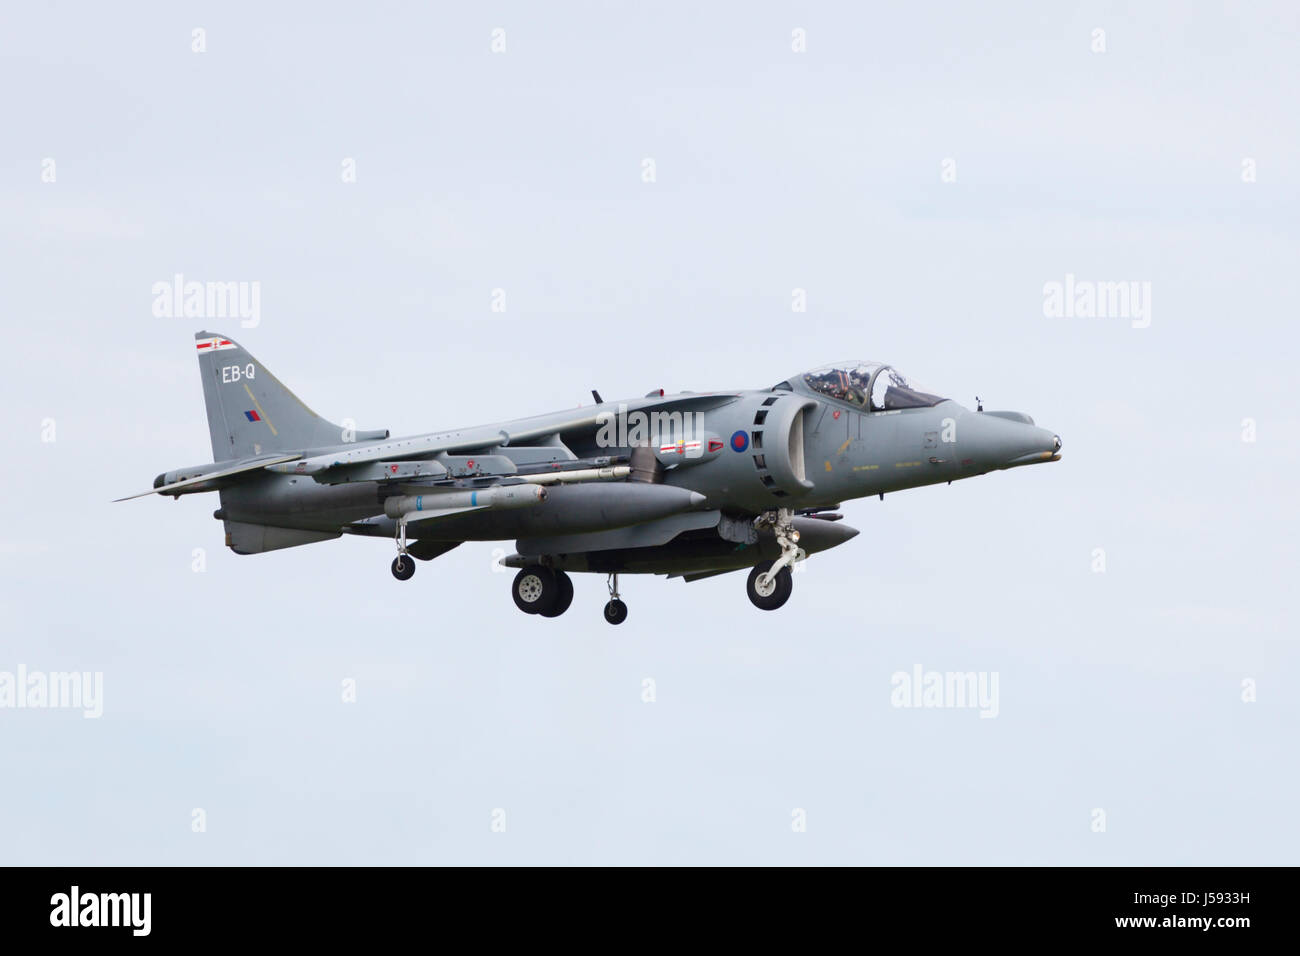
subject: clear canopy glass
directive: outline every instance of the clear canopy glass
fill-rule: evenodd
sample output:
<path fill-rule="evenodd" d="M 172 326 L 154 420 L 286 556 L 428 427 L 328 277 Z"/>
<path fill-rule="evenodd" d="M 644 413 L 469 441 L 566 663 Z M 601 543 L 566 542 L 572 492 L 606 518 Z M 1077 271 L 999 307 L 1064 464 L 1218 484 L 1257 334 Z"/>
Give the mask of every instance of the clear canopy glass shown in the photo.
<path fill-rule="evenodd" d="M 906 378 L 893 367 L 866 361 L 849 361 L 821 367 L 802 375 L 804 383 L 815 392 L 830 398 L 865 410 L 882 411 L 933 406 L 944 399 Z"/>
<path fill-rule="evenodd" d="M 870 390 L 871 375 L 883 367 L 877 363 L 861 362 L 846 362 L 822 367 L 806 373 L 803 377 L 805 383 L 816 393 L 866 409 Z"/>

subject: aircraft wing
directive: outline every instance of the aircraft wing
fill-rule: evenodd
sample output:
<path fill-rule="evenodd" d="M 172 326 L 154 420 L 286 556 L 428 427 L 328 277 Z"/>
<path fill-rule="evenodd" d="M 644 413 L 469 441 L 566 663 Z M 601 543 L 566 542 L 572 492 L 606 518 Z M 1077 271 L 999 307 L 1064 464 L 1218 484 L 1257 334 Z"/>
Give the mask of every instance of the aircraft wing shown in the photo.
<path fill-rule="evenodd" d="M 345 451 L 340 450 L 293 461 L 292 465 L 268 462 L 263 465 L 272 471 L 316 476 L 325 471 L 344 470 L 380 462 L 396 462 L 430 458 L 438 455 L 483 451 L 488 449 L 524 446 L 545 441 L 561 434 L 590 430 L 594 433 L 620 411 L 682 411 L 715 407 L 735 400 L 735 393 L 701 393 L 648 398 L 584 409 L 580 414 L 563 413 L 471 429 L 388 440 Z M 382 480 L 382 476 L 369 476 L 369 480 Z"/>

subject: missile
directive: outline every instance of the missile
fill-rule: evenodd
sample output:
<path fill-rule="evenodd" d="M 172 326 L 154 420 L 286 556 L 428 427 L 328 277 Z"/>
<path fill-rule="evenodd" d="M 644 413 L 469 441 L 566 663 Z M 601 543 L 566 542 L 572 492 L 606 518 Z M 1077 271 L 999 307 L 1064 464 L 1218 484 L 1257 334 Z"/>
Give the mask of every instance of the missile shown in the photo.
<path fill-rule="evenodd" d="M 547 472 L 536 474 L 519 476 L 520 480 L 541 485 L 576 483 L 592 481 L 613 481 L 628 477 L 631 473 L 631 467 L 624 465 L 606 467 Z"/>
<path fill-rule="evenodd" d="M 476 491 L 435 492 L 418 496 L 405 496 L 388 498 L 384 509 L 387 518 L 408 525 L 436 518 L 437 538 L 444 540 L 494 540 L 589 532 L 630 525 L 698 509 L 708 501 L 704 495 L 676 486 L 625 481 L 590 481 L 556 484 L 545 488 L 530 484 L 500 486 Z M 511 493 L 511 505 L 486 507 L 488 493 Z M 547 497 L 529 502 L 513 497 L 535 495 L 543 491 Z M 415 510 L 417 498 L 422 498 L 421 510 Z M 477 494 L 477 505 L 471 504 L 471 494 Z"/>
<path fill-rule="evenodd" d="M 434 491 L 425 494 L 393 496 L 384 500 L 384 513 L 394 519 L 420 520 L 422 514 L 433 517 L 471 510 L 507 510 L 535 506 L 547 498 L 547 490 L 542 486 L 528 484 L 485 488 L 480 490 L 462 490 Z"/>

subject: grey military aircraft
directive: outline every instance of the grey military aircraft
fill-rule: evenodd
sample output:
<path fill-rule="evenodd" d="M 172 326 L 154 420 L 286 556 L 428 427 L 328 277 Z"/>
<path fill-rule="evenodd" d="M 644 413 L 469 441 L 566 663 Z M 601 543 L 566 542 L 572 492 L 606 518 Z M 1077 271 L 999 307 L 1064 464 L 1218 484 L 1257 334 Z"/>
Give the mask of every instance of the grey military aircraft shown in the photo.
<path fill-rule="evenodd" d="M 516 551 L 502 562 L 519 570 L 512 587 L 513 601 L 526 613 L 556 618 L 570 607 L 574 592 L 568 571 L 607 574 L 610 597 L 603 614 L 610 624 L 621 624 L 629 613 L 617 590 L 620 573 L 663 574 L 691 581 L 748 568 L 748 599 L 761 610 L 781 608 L 792 594 L 792 564 L 851 540 L 859 532 L 841 523 L 840 502 L 1059 459 L 1060 438 L 1020 412 L 970 410 L 911 381 L 890 365 L 855 360 L 818 368 L 763 389 L 667 394 L 658 389 L 639 399 L 607 403 L 593 390 L 594 406 L 500 423 L 393 439 L 387 430 L 354 430 L 317 416 L 232 338 L 204 331 L 195 335 L 214 461 L 162 473 L 141 497 L 218 491 L 226 545 L 243 556 L 354 535 L 393 538 L 397 553 L 390 570 L 399 581 L 413 577 L 416 559 L 429 561 L 467 541 L 514 539 Z"/>

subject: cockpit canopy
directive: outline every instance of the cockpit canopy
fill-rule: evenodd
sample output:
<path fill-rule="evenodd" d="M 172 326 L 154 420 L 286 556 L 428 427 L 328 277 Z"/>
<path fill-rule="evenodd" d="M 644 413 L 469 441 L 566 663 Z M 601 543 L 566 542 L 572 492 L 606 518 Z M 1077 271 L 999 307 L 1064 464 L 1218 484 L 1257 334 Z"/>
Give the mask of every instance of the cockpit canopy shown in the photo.
<path fill-rule="evenodd" d="M 815 393 L 868 411 L 886 411 L 909 408 L 930 407 L 945 399 L 908 380 L 891 366 L 862 361 L 849 361 L 821 367 L 801 376 L 802 382 Z"/>

